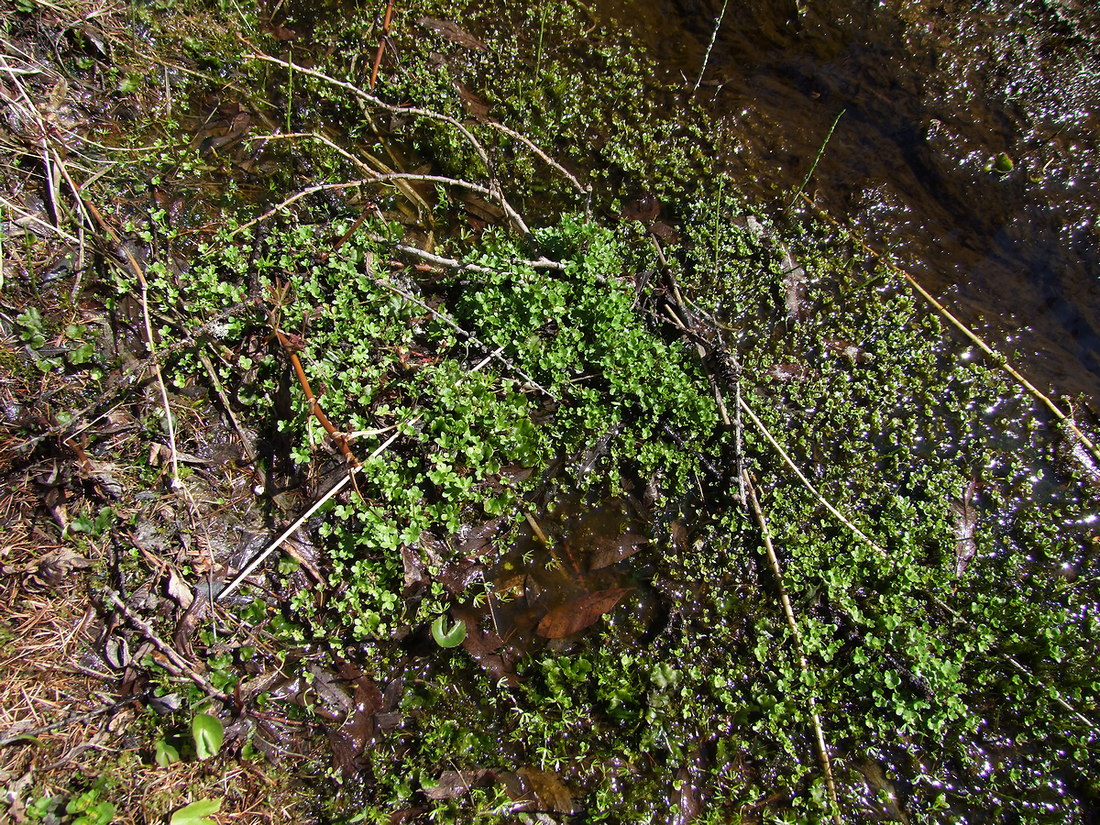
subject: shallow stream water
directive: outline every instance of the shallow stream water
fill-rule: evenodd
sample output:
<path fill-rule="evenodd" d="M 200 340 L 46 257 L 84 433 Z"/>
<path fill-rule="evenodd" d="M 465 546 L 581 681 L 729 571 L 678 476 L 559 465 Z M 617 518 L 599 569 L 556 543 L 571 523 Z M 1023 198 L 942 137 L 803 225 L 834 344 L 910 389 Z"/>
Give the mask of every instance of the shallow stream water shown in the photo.
<path fill-rule="evenodd" d="M 1100 232 L 1095 217 L 1100 185 L 1100 7 L 1075 0 L 1024 3 L 890 0 L 833 0 L 821 3 L 703 0 L 605 0 L 600 13 L 635 28 L 651 47 L 657 68 L 678 76 L 708 108 L 726 140 L 725 161 L 735 185 L 783 209 L 813 169 L 804 193 L 835 219 L 855 225 L 877 249 L 894 251 L 899 261 L 968 322 L 1019 361 L 1042 389 L 1100 399 Z"/>
<path fill-rule="evenodd" d="M 1100 239 L 1092 216 L 1100 171 L 1100 60 L 1096 30 L 1100 14 L 1067 4 L 1010 6 L 993 1 L 972 9 L 959 3 L 862 2 L 843 0 L 806 6 L 757 0 L 606 0 L 595 14 L 637 29 L 651 47 L 655 71 L 678 76 L 710 113 L 732 184 L 781 211 L 802 192 L 843 224 L 853 224 L 879 249 L 892 251 L 911 272 L 1001 348 L 1018 351 L 1021 365 L 1042 388 L 1100 400 Z M 645 560 L 658 544 L 620 504 L 564 501 L 534 515 L 561 543 L 518 539 L 496 569 L 479 572 L 503 597 L 487 597 L 480 613 L 465 607 L 471 628 L 490 622 L 501 639 L 490 650 L 487 633 L 467 639 L 466 651 L 495 679 L 515 677 L 515 664 L 535 651 L 568 652 L 571 633 L 540 632 L 545 612 L 587 610 L 596 621 L 631 590 L 616 618 L 606 619 L 614 643 L 643 648 L 669 623 L 661 586 L 672 594 L 683 623 L 700 597 L 692 582 L 670 581 L 651 586 Z M 869 820 L 909 821 L 917 776 L 937 774 L 935 789 L 952 795 L 960 821 L 994 821 L 975 814 L 966 794 L 987 781 L 995 761 L 1026 760 L 1011 730 L 991 729 L 963 743 L 978 773 L 901 741 L 887 752 L 862 753 L 854 746 L 843 757 L 866 781 L 847 778 L 844 792 Z M 691 784 L 712 769 L 711 741 L 703 741 L 680 774 L 678 824 L 704 807 L 704 794 Z M 1059 778 L 1030 777 L 1051 817 L 1089 792 Z M 592 548 L 628 555 L 643 549 L 621 569 L 592 563 Z M 671 527 L 673 550 L 685 551 Z M 854 701 L 851 715 L 866 711 Z"/>

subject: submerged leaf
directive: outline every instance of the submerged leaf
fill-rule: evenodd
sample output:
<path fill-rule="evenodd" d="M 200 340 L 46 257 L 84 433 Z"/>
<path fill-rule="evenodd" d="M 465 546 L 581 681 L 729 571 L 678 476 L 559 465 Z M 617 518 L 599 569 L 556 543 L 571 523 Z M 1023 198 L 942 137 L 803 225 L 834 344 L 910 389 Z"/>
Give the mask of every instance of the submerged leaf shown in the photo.
<path fill-rule="evenodd" d="M 593 542 L 594 546 L 590 556 L 589 569 L 595 571 L 615 564 L 637 553 L 648 541 L 647 537 L 634 533 L 628 532 L 616 537 L 610 538 L 596 538 Z"/>
<path fill-rule="evenodd" d="M 418 25 L 434 31 L 446 40 L 462 47 L 478 51 L 485 51 L 487 47 L 483 42 L 462 28 L 452 21 L 428 17 L 424 17 L 417 20 Z"/>
<path fill-rule="evenodd" d="M 545 810 L 557 813 L 570 814 L 574 811 L 573 795 L 557 774 L 529 767 L 522 767 L 517 772 L 518 776 L 522 779 L 536 796 L 538 801 Z"/>
<path fill-rule="evenodd" d="M 488 769 L 482 768 L 473 770 L 459 771 L 445 771 L 440 775 L 437 785 L 427 788 L 422 791 L 429 799 L 436 800 L 454 799 L 463 795 L 473 787 L 488 782 L 494 778 L 494 772 Z"/>
<path fill-rule="evenodd" d="M 956 540 L 956 577 L 961 577 L 971 559 L 976 555 L 977 545 L 974 536 L 977 520 L 977 512 L 971 503 L 978 486 L 977 480 L 973 480 L 967 487 L 961 499 L 950 502 L 950 508 L 954 518 L 953 530 Z"/>
<path fill-rule="evenodd" d="M 540 622 L 537 628 L 539 635 L 551 639 L 565 638 L 581 631 L 595 623 L 600 617 L 614 609 L 617 605 L 633 588 L 619 587 L 587 594 L 552 609 Z"/>

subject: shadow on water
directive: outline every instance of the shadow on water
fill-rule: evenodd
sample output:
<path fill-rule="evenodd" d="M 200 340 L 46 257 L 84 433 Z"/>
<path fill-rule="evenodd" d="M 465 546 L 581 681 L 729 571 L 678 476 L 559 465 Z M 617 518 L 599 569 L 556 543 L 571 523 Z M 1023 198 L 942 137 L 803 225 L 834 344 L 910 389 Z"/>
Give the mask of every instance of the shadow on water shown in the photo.
<path fill-rule="evenodd" d="M 726 169 L 738 186 L 785 208 L 808 173 L 836 117 L 843 112 L 806 190 L 816 204 L 841 221 L 854 223 L 877 247 L 892 250 L 924 283 L 961 311 L 967 321 L 1017 353 L 1032 374 L 1055 391 L 1100 398 L 1100 240 L 1094 218 L 1100 171 L 1100 10 L 1070 3 L 870 3 L 853 0 L 810 4 L 751 2 L 729 3 L 708 58 L 707 51 L 723 6 L 721 0 L 606 0 L 601 13 L 631 24 L 646 38 L 660 66 L 692 88 L 706 65 L 696 98 L 708 106 L 726 143 Z M 1002 151 L 1013 165 L 1001 172 L 992 163 Z"/>

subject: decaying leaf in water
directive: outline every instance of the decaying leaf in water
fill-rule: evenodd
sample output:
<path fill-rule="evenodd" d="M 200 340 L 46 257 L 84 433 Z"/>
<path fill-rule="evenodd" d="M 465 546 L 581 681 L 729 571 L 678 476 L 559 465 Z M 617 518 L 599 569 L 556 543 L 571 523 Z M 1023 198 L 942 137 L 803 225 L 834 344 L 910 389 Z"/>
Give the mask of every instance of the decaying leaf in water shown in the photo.
<path fill-rule="evenodd" d="M 495 772 L 489 769 L 481 768 L 472 770 L 458 771 L 444 771 L 440 776 L 436 785 L 423 790 L 424 795 L 433 800 L 443 800 L 454 799 L 465 794 L 473 787 L 490 782 L 495 778 Z"/>
<path fill-rule="evenodd" d="M 679 770 L 676 777 L 679 787 L 678 809 L 676 815 L 671 821 L 673 825 L 686 825 L 691 822 L 702 813 L 702 802 L 700 789 L 696 778 L 692 770 L 685 766 Z"/>
<path fill-rule="evenodd" d="M 565 638 L 581 631 L 595 623 L 600 617 L 614 609 L 617 605 L 633 588 L 619 587 L 587 594 L 567 602 L 551 610 L 540 622 L 537 628 L 537 633 L 545 638 L 554 639 Z"/>
<path fill-rule="evenodd" d="M 825 342 L 825 346 L 830 353 L 846 358 L 853 363 L 863 363 L 873 360 L 873 355 L 868 351 L 849 341 L 842 339 L 832 339 Z"/>
<path fill-rule="evenodd" d="M 647 538 L 638 534 L 629 532 L 612 538 L 604 537 L 599 537 L 593 540 L 593 547 L 590 557 L 590 570 L 595 571 L 615 564 L 635 554 L 648 542 Z"/>
<path fill-rule="evenodd" d="M 451 21 L 428 17 L 418 19 L 417 24 L 436 32 L 446 40 L 462 47 L 478 51 L 486 51 L 487 47 L 482 41 L 467 32 L 455 23 Z"/>
<path fill-rule="evenodd" d="M 419 592 L 428 586 L 430 582 L 430 577 L 417 546 L 402 545 L 401 553 L 404 577 L 403 595 L 407 598 L 411 595 Z"/>
<path fill-rule="evenodd" d="M 648 227 L 659 218 L 661 211 L 661 203 L 657 197 L 651 193 L 647 193 L 639 198 L 628 203 L 621 211 L 620 215 L 624 220 L 641 222 Z"/>
<path fill-rule="evenodd" d="M 460 596 L 467 588 L 471 584 L 484 574 L 484 569 L 483 565 L 469 558 L 461 558 L 445 565 L 436 578 L 439 583 L 450 593 L 454 596 Z"/>
<path fill-rule="evenodd" d="M 497 681 L 503 679 L 513 686 L 519 683 L 514 670 L 515 662 L 513 657 L 506 658 L 500 652 L 504 646 L 503 640 L 496 632 L 482 630 L 479 625 L 479 616 L 474 609 L 464 606 L 454 606 L 451 612 L 455 619 L 465 623 L 467 633 L 462 643 L 463 649 L 488 673 Z"/>
<path fill-rule="evenodd" d="M 503 517 L 498 517 L 469 528 L 464 528 L 456 537 L 457 550 L 460 554 L 468 556 L 475 556 L 486 551 L 489 547 L 492 539 L 499 530 L 503 522 Z"/>
<path fill-rule="evenodd" d="M 298 31 L 272 23 L 264 28 L 271 35 L 277 40 L 286 41 L 297 39 L 299 36 Z"/>
<path fill-rule="evenodd" d="M 491 108 L 483 99 L 474 93 L 462 83 L 455 81 L 454 84 L 460 100 L 467 114 L 474 119 L 482 122 L 486 122 Z"/>
<path fill-rule="evenodd" d="M 807 369 L 802 365 L 795 362 L 789 363 L 781 363 L 775 364 L 767 370 L 766 375 L 775 380 L 785 383 L 804 380 L 807 375 Z"/>
<path fill-rule="evenodd" d="M 780 253 L 782 257 L 784 300 L 788 321 L 800 321 L 809 318 L 812 307 L 805 294 L 805 286 L 807 279 L 805 271 L 795 260 L 786 246 L 780 245 Z"/>
<path fill-rule="evenodd" d="M 361 767 L 360 761 L 367 745 L 373 737 L 377 726 L 376 716 L 383 706 L 383 695 L 371 676 L 364 673 L 356 666 L 346 663 L 340 666 L 338 674 L 340 680 L 353 686 L 352 704 L 339 731 L 333 735 L 333 765 L 345 776 L 353 776 Z"/>
<path fill-rule="evenodd" d="M 682 551 L 687 549 L 689 540 L 688 533 L 686 528 L 681 520 L 676 520 L 670 524 L 670 532 L 673 547 L 677 550 Z"/>
<path fill-rule="evenodd" d="M 974 535 L 977 522 L 977 512 L 972 504 L 973 498 L 978 487 L 978 480 L 972 480 L 964 492 L 962 498 L 951 502 L 950 507 L 954 520 L 953 529 L 956 540 L 956 577 L 961 577 L 965 571 L 967 565 L 977 552 L 977 547 Z"/>
<path fill-rule="evenodd" d="M 372 677 L 353 665 L 344 663 L 340 668 L 339 675 L 341 679 L 351 682 L 354 686 L 352 711 L 345 721 L 342 731 L 351 741 L 358 752 L 362 752 L 363 748 L 373 735 L 375 726 L 374 716 L 383 706 L 383 696 L 378 686 Z"/>
<path fill-rule="evenodd" d="M 558 813 L 571 814 L 574 810 L 573 796 L 569 789 L 555 773 L 527 767 L 517 770 L 518 775 L 535 795 L 539 803 L 544 810 Z"/>

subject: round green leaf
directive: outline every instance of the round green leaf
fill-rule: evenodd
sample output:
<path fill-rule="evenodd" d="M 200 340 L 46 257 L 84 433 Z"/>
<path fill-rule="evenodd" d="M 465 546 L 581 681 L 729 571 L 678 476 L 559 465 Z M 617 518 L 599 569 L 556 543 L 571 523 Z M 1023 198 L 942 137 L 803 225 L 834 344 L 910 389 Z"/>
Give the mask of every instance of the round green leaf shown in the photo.
<path fill-rule="evenodd" d="M 170 825 L 216 825 L 215 821 L 207 818 L 220 809 L 221 799 L 200 799 L 176 811 L 170 819 Z"/>
<path fill-rule="evenodd" d="M 221 722 L 215 717 L 205 713 L 195 714 L 192 725 L 192 731 L 197 757 L 201 760 L 206 760 L 217 754 L 222 744 L 224 736 L 224 728 Z"/>
<path fill-rule="evenodd" d="M 154 758 L 158 766 L 165 767 L 173 763 L 180 761 L 180 755 L 177 749 L 162 739 L 158 739 L 155 744 L 155 751 Z"/>
<path fill-rule="evenodd" d="M 443 614 L 432 621 L 431 632 L 433 638 L 440 647 L 451 648 L 460 645 L 466 636 L 466 627 L 464 622 L 458 620 L 451 628 L 446 628 L 446 618 Z"/>

